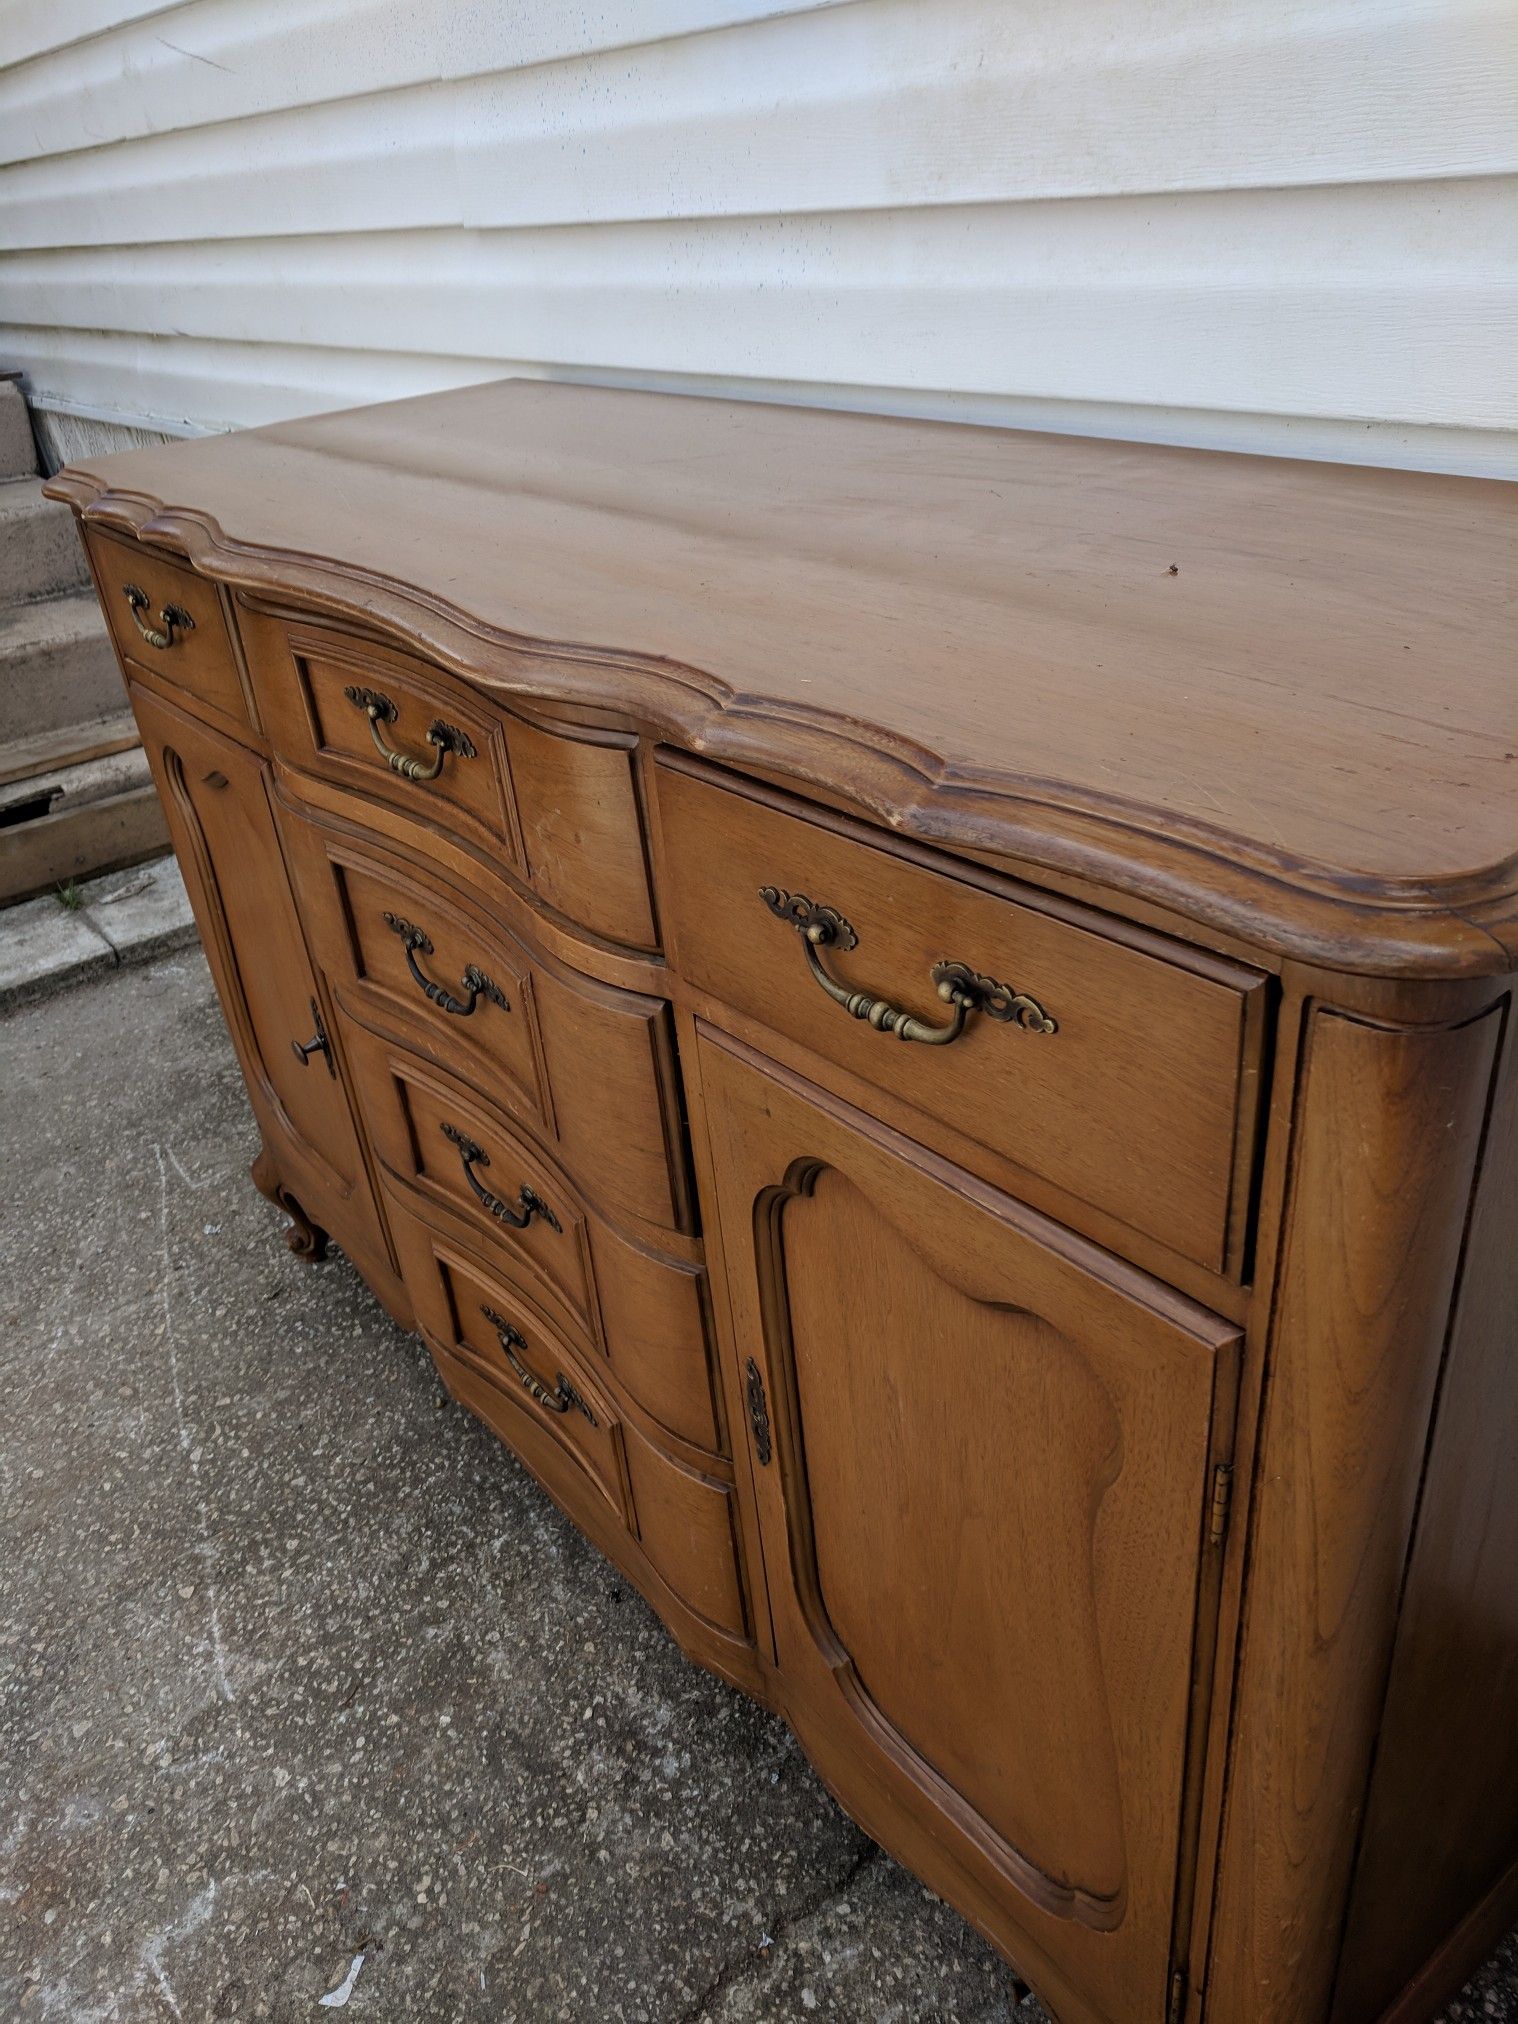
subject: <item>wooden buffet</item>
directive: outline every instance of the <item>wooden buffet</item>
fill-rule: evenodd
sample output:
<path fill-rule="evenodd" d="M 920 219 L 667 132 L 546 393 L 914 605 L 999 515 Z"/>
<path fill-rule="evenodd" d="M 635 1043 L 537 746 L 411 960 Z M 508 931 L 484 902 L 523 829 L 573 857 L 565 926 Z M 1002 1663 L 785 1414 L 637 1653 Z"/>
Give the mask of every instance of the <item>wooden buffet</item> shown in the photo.
<path fill-rule="evenodd" d="M 253 1176 L 313 1258 L 331 1233 L 443 1375 L 651 1602 L 687 1653 L 782 1713 L 845 1808 L 997 1944 L 1062 2024 L 1350 2024 L 1427 2018 L 1518 1913 L 1518 1094 L 1510 1004 L 1518 953 L 1518 720 L 1513 489 L 1493 483 L 553 385 L 509 382 L 78 464 L 47 488 L 74 505 L 263 1137 Z"/>

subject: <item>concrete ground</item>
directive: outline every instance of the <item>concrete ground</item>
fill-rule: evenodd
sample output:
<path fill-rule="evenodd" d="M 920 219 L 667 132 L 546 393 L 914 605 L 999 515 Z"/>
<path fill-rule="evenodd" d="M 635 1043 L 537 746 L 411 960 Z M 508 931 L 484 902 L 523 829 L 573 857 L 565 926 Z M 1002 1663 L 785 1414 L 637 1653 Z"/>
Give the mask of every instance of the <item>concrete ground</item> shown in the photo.
<path fill-rule="evenodd" d="M 0 1486 L 0 2016 L 84 2023 L 309 2018 L 332 2008 L 383 2020 L 595 2020 L 1034 2024 L 1005 1971 L 967 1928 L 843 1819 L 778 1724 L 681 1659 L 643 1603 L 574 1531 L 497 1442 L 442 1397 L 424 1350 L 389 1323 L 344 1260 L 313 1270 L 284 1251 L 277 1218 L 246 1180 L 256 1138 L 202 959 L 192 950 L 95 980 L 0 1018 L 4 1360 Z M 1518 1946 L 1511 1941 L 1447 2017 L 1518 2020 Z"/>

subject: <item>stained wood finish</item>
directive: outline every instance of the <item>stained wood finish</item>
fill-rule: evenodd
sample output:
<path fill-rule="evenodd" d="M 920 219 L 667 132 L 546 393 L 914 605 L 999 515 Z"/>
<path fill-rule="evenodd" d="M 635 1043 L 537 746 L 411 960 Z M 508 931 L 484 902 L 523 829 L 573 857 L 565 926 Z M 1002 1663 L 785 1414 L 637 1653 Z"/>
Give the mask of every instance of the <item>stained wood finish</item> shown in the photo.
<path fill-rule="evenodd" d="M 1016 1958 L 1048 1958 L 1086 1997 L 1088 2015 L 1121 2001 L 1134 2016 L 1164 2012 L 1208 1473 L 1226 1458 L 1238 1332 L 1121 1270 L 907 1144 L 706 1042 L 701 1066 L 737 1339 L 754 1355 L 767 1402 L 772 1460 L 756 1449 L 758 1505 L 780 1668 L 793 1722 L 826 1764 L 836 1750 L 860 1760 L 919 1817 L 937 1817 L 950 1860 L 1002 1904 L 1001 1938 Z"/>
<path fill-rule="evenodd" d="M 482 1264 L 477 1255 L 429 1230 L 421 1220 L 395 1204 L 390 1216 L 409 1285 L 416 1289 L 417 1319 L 431 1341 L 471 1366 L 504 1394 L 507 1403 L 550 1436 L 575 1460 L 624 1526 L 632 1522 L 622 1419 L 613 1398 L 594 1371 L 596 1362 L 552 1314 L 515 1284 Z"/>
<path fill-rule="evenodd" d="M 283 834 L 307 915 L 319 919 L 321 940 L 337 1000 L 367 1022 L 398 1028 L 412 1046 L 446 1064 L 467 1064 L 469 1076 L 537 1134 L 551 1139 L 591 1197 L 632 1222 L 688 1230 L 692 1217 L 668 1005 L 663 999 L 611 987 L 554 960 L 527 934 L 531 916 L 517 912 L 518 934 L 504 923 L 501 910 L 440 879 L 436 867 L 358 826 L 352 806 L 347 821 L 334 821 L 291 793 L 277 795 Z M 426 993 L 429 982 L 447 995 L 448 1007 Z M 430 948 L 416 948 L 407 929 L 424 935 Z"/>
<path fill-rule="evenodd" d="M 587 1348 L 495 1261 L 435 1230 L 405 1207 L 395 1205 L 391 1215 L 421 1327 L 447 1384 L 457 1389 L 462 1365 L 491 1388 L 470 1394 L 492 1425 L 533 1461 L 548 1442 L 569 1457 L 661 1577 L 692 1613 L 727 1638 L 746 1639 L 749 1631 L 738 1563 L 730 1469 L 676 1440 L 637 1406 L 615 1370 Z M 518 1331 L 509 1357 L 499 1321 Z M 538 1390 L 523 1382 L 523 1369 L 530 1374 Z M 577 1515 L 580 1497 L 566 1499 Z"/>
<path fill-rule="evenodd" d="M 254 1177 L 313 1261 L 336 1236 L 398 1319 L 418 1325 L 441 1374 L 651 1601 L 687 1653 L 784 1713 L 841 1803 L 999 1945 L 1063 2024 L 1422 2024 L 1518 1911 L 1518 1467 L 1518 1084 L 1510 1009 L 1518 943 L 1518 696 L 1502 615 L 1513 498 L 1495 485 L 577 389 L 499 385 L 85 465 L 51 485 L 76 506 L 261 1129 Z M 893 1038 L 949 1018 L 929 972 L 944 957 L 1035 1001 L 1053 1025 L 970 1012 L 950 1045 Z M 804 943 L 761 885 L 837 909 L 855 937 Z M 157 649 L 130 622 L 120 580 L 197 618 Z M 346 687 L 384 695 L 385 757 Z"/>
<path fill-rule="evenodd" d="M 207 574 L 381 622 L 501 691 L 611 709 L 684 746 L 826 784 L 904 832 L 1047 865 L 1160 901 L 1277 953 L 1400 974 L 1505 973 L 1518 924 L 1518 720 L 1507 606 L 1518 494 L 1499 483 L 540 383 L 502 382 L 84 463 L 51 483 L 94 521 L 181 545 Z"/>
<path fill-rule="evenodd" d="M 249 703 L 228 630 L 224 593 L 213 583 L 162 554 L 90 529 L 84 539 L 95 587 L 119 658 L 157 681 L 181 691 L 236 733 L 245 734 L 250 721 Z M 164 626 L 164 612 L 186 614 L 192 624 Z M 140 590 L 146 602 L 135 608 L 127 593 Z M 144 637 L 144 629 L 156 636 L 152 641 Z"/>
<path fill-rule="evenodd" d="M 1235 1180 L 1247 1193 L 1264 992 L 1261 975 L 1150 938 L 1121 939 L 1106 920 L 1028 905 L 1029 895 L 986 891 L 938 870 L 920 869 L 783 804 L 668 764 L 659 769 L 660 818 L 668 857 L 676 963 L 686 980 L 1058 1184 L 1217 1272 L 1238 1264 Z M 937 1027 L 950 1015 L 931 978 L 946 957 L 1029 999 L 1028 1020 L 1048 1015 L 1053 1032 L 973 1011 L 959 1040 L 943 1046 L 902 1042 L 829 999 L 809 970 L 803 939 L 760 898 L 766 887 L 828 905 L 846 917 L 858 947 L 822 947 L 817 955 L 836 982 L 887 1000 Z"/>
<path fill-rule="evenodd" d="M 547 902 L 584 928 L 611 941 L 648 949 L 655 940 L 628 741 L 594 733 L 549 737 L 433 666 L 348 631 L 292 621 L 244 603 L 239 616 L 254 686 L 274 745 L 290 762 L 451 829 L 489 865 L 505 863 L 535 885 Z M 410 777 L 385 754 L 432 772 L 434 777 Z M 367 702 L 377 699 L 384 714 L 373 724 Z"/>
<path fill-rule="evenodd" d="M 339 1238 L 356 1263 L 388 1284 L 394 1276 L 334 1048 L 300 1058 L 294 1050 L 322 1029 L 331 1035 L 285 876 L 268 798 L 268 768 L 255 754 L 134 685 L 130 694 L 202 938 L 265 1137 L 276 1142 L 294 1224 L 292 1249 L 316 1249 L 306 1219 Z"/>
<path fill-rule="evenodd" d="M 339 1014 L 345 1049 L 355 1062 L 367 1133 L 381 1167 L 413 1197 L 418 1208 L 493 1256 L 498 1268 L 602 1349 L 649 1411 L 673 1431 L 707 1449 L 719 1446 L 707 1360 L 704 1289 L 697 1246 L 670 1236 L 662 1253 L 590 1206 L 564 1167 L 510 1124 L 482 1093 Z M 470 1182 L 518 1215 L 527 1213 L 523 1188 L 538 1206 L 519 1229 L 490 1210 Z M 484 1158 L 463 1157 L 476 1146 Z"/>
<path fill-rule="evenodd" d="M 1515 1322 L 1518 1318 L 1518 1066 L 1509 1006 L 1502 1007 L 1503 1069 L 1490 1119 L 1463 1259 L 1460 1289 L 1429 1452 L 1363 1828 L 1353 1903 L 1336 1990 L 1335 2018 L 1377 2017 L 1477 1906 L 1487 1921 L 1472 1942 L 1480 1954 L 1518 1921 L 1518 1854 L 1512 1816 L 1518 1778 L 1518 1389 L 1512 1382 Z M 1431 2007 L 1459 1987 L 1466 1957 L 1456 1951 L 1424 1994 Z M 1480 1028 L 1487 1038 L 1495 1013 Z"/>
<path fill-rule="evenodd" d="M 1307 1025 L 1296 1145 L 1270 1350 L 1272 1373 L 1264 1436 L 1210 1992 L 1217 2014 L 1275 2024 L 1327 2015 L 1392 1642 L 1435 1385 L 1443 1354 L 1503 1015 L 1497 1006 L 1453 1027 L 1392 1027 L 1325 1007 Z"/>

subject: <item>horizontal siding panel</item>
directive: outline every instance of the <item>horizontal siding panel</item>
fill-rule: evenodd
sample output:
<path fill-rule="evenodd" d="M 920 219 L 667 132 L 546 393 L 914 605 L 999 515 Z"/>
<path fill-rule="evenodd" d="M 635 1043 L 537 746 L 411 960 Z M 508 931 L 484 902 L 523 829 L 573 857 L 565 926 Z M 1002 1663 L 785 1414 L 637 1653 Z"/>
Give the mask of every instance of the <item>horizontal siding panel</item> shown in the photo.
<path fill-rule="evenodd" d="M 26 4 L 3 18 L 13 49 L 55 40 L 0 76 L 1 127 L 19 158 L 0 172 L 0 338 L 44 405 L 175 427 L 225 426 L 517 370 L 869 405 L 1262 448 L 1518 470 L 1518 10 L 1499 0 L 990 0 L 630 0 L 461 9 L 447 0 L 202 0 L 63 0 L 47 18 Z"/>
<path fill-rule="evenodd" d="M 1060 32 L 1061 7 L 1017 34 L 999 0 L 930 13 L 905 0 L 542 66 L 525 73 L 425 86 L 251 118 L 233 130 L 193 127 L 114 147 L 44 158 L 0 171 L 0 244 L 42 247 L 470 224 L 479 227 L 931 206 L 1114 194 L 1455 177 L 1518 169 L 1518 65 L 1502 61 L 1518 44 L 1487 9 L 1468 4 L 1465 35 L 1453 36 L 1448 0 L 1425 0 L 1392 37 L 1376 33 L 1373 11 L 1331 12 L 1290 34 L 1276 10 L 1238 26 L 1221 7 L 1144 39 L 1117 37 L 1111 5 L 1076 9 L 1073 32 Z"/>
<path fill-rule="evenodd" d="M 618 0 L 587 8 L 576 0 L 533 0 L 533 5 L 460 5 L 457 0 L 194 0 L 190 3 L 15 67 L 0 84 L 0 144 L 24 157 L 101 146 L 174 128 L 237 120 L 273 110 L 547 63 L 578 54 L 704 31 L 753 18 L 848 0 Z"/>
<path fill-rule="evenodd" d="M 305 348 L 261 341 L 220 343 L 183 337 L 25 329 L 0 324 L 0 345 L 44 393 L 44 402 L 68 411 L 132 420 L 145 418 L 170 433 L 190 434 L 263 424 L 308 414 L 466 385 L 534 369 L 493 359 L 437 358 L 384 351 Z"/>
<path fill-rule="evenodd" d="M 0 259 L 0 294 L 15 325 L 122 331 L 150 329 L 167 299 L 180 335 L 234 341 L 254 328 L 271 343 L 362 349 L 377 338 L 397 350 L 761 378 L 845 380 L 1083 401 L 1104 398 L 1118 381 L 1133 402 L 1504 428 L 1518 407 L 1518 343 L 1482 373 L 1493 330 L 1518 331 L 1518 211 L 1504 183 L 1261 192 L 1244 220 L 1226 195 L 799 218 L 491 233 L 444 232 L 13 255 Z M 1466 221 L 1460 236 L 1446 229 L 1451 208 Z"/>
<path fill-rule="evenodd" d="M 0 69 L 17 66 L 39 55 L 65 49 L 149 16 L 176 13 L 186 0 L 8 0 L 0 15 Z"/>
<path fill-rule="evenodd" d="M 192 435 L 432 392 L 512 374 L 710 396 L 823 406 L 1202 447 L 1504 477 L 1515 475 L 1511 437 L 1460 427 L 1412 426 L 1108 402 L 1072 403 L 941 390 L 918 390 L 816 381 L 786 381 L 598 369 L 497 360 L 443 359 L 400 351 L 346 352 L 154 337 L 9 329 L 0 324 L 0 345 L 38 389 L 68 388 L 40 394 L 41 415 L 82 416 L 109 425 L 94 442 L 93 454 L 118 445 L 121 431 L 145 428 L 159 434 Z"/>

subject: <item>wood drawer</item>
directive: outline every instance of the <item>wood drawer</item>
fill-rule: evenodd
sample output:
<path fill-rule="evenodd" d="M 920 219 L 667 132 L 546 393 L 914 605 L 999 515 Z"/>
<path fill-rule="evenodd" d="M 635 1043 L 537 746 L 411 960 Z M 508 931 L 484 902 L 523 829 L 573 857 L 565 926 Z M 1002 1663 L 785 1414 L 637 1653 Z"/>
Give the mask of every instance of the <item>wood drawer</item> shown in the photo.
<path fill-rule="evenodd" d="M 721 1450 L 707 1340 L 704 1275 L 695 1241 L 671 1237 L 668 1256 L 629 1235 L 588 1204 L 563 1167 L 510 1123 L 496 1105 L 437 1065 L 343 1015 L 340 1026 L 372 1146 L 383 1169 L 432 1223 L 456 1230 L 566 1331 L 583 1333 L 645 1412 L 670 1432 L 711 1454 Z"/>
<path fill-rule="evenodd" d="M 464 1248 L 431 1231 L 420 1218 L 395 1205 L 394 1232 L 404 1277 L 422 1330 L 504 1392 L 512 1407 L 549 1434 L 595 1486 L 624 1525 L 630 1521 L 630 1508 L 621 1414 L 590 1366 L 592 1360 L 561 1326 L 511 1281 L 485 1267 Z"/>
<path fill-rule="evenodd" d="M 511 1281 L 401 1207 L 394 1206 L 396 1240 L 420 1325 L 449 1388 L 527 1461 L 551 1489 L 562 1494 L 566 1478 L 554 1461 L 561 1456 L 686 1607 L 730 1636 L 746 1635 L 731 1487 L 680 1461 L 629 1419 L 585 1352 Z M 583 1522 L 572 1492 L 564 1499 Z"/>
<path fill-rule="evenodd" d="M 478 688 L 422 660 L 340 629 L 276 614 L 239 599 L 239 621 L 262 717 L 276 751 L 290 765 L 353 788 L 447 829 L 493 869 L 504 867 L 526 883 L 555 913 L 614 946 L 648 950 L 656 946 L 642 824 L 633 769 L 634 739 L 585 727 L 548 730 L 497 704 Z"/>
<path fill-rule="evenodd" d="M 663 999 L 602 984 L 554 960 L 502 923 L 502 908 L 489 909 L 377 836 L 326 817 L 284 792 L 279 799 L 281 828 L 309 927 L 339 1001 L 368 1022 L 402 1027 L 418 1050 L 483 1087 L 536 1134 L 550 1138 L 590 1200 L 658 1229 L 688 1229 L 692 1219 L 668 1004 Z"/>
<path fill-rule="evenodd" d="M 247 729 L 249 713 L 219 586 L 158 551 L 84 527 L 83 532 L 102 608 L 119 654 L 161 681 L 173 684 L 231 726 Z"/>
<path fill-rule="evenodd" d="M 669 932 L 678 971 L 694 988 L 747 1014 L 931 1119 L 1212 1271 L 1237 1273 L 1242 1262 L 1267 981 L 1251 970 L 980 873 L 875 846 L 862 826 L 822 819 L 786 798 L 668 758 L 658 766 L 660 821 L 669 868 Z M 951 1044 L 907 1044 L 828 996 L 815 969 L 867 1005 L 874 996 L 937 1028 L 953 1010 L 935 991 L 934 969 L 947 960 L 996 985 L 995 1011 L 973 1010 Z M 844 923 L 828 946 L 810 947 L 793 920 L 808 907 L 833 909 Z"/>

